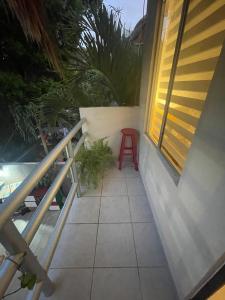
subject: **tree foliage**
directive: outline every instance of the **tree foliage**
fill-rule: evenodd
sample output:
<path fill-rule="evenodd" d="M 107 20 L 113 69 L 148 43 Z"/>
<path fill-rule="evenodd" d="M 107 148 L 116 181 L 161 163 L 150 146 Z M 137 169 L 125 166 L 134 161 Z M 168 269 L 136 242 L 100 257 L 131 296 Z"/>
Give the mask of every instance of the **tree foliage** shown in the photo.
<path fill-rule="evenodd" d="M 59 83 L 63 84 L 59 76 L 50 66 L 45 52 L 34 42 L 28 41 L 25 36 L 20 24 L 15 16 L 7 8 L 5 0 L 0 2 L 0 107 L 0 117 L 1 121 L 0 134 L 0 155 L 3 160 L 7 157 L 7 159 L 15 159 L 16 157 L 8 155 L 10 151 L 7 151 L 16 143 L 16 149 L 25 149 L 26 145 L 15 133 L 15 127 L 16 123 L 15 114 L 11 113 L 17 111 L 25 112 L 29 111 L 30 103 L 34 103 L 35 106 L 39 105 L 41 100 L 48 98 L 52 99 L 53 91 L 55 88 L 57 94 L 61 88 Z M 76 33 L 76 38 L 73 43 L 77 43 L 79 34 L 78 25 L 78 19 L 88 6 L 83 5 L 81 0 L 49 0 L 44 2 L 48 22 L 47 27 L 57 46 L 62 64 L 66 59 L 66 47 L 67 31 L 68 24 L 73 24 L 73 28 Z M 26 128 L 29 123 L 21 121 L 24 126 L 24 132 L 28 133 Z M 31 136 L 30 139 L 33 143 L 33 135 L 30 131 Z M 62 105 L 65 101 L 61 96 Z M 19 116 L 23 116 L 20 112 Z M 22 137 L 26 137 L 23 133 Z"/>
<path fill-rule="evenodd" d="M 56 82 L 52 81 L 51 85 L 48 87 L 48 91 L 35 100 L 24 105 L 19 104 L 18 102 L 14 102 L 10 107 L 11 113 L 14 119 L 15 125 L 18 130 L 25 141 L 31 142 L 38 139 L 41 133 L 42 135 L 44 128 L 51 132 L 51 128 L 58 126 L 66 126 L 69 128 L 73 126 L 78 121 L 79 117 L 76 107 L 73 104 L 73 99 L 67 98 L 65 96 L 65 86 L 60 82 Z"/>
<path fill-rule="evenodd" d="M 4 1 L 0 3 L 0 100 L 1 106 L 0 117 L 6 123 L 0 134 L 3 141 L 7 141 L 16 127 L 25 141 L 32 142 L 37 136 L 41 128 L 50 128 L 61 123 L 71 126 L 77 119 L 77 107 L 84 106 L 133 105 L 138 104 L 141 63 L 141 49 L 131 43 L 128 35 L 120 20 L 119 13 L 112 9 L 108 11 L 102 1 L 94 0 L 50 0 L 44 2 L 47 19 L 46 28 L 55 42 L 64 72 L 63 81 L 50 66 L 45 52 L 34 42 L 28 42 L 18 20 L 4 7 Z"/>
<path fill-rule="evenodd" d="M 108 101 L 108 104 L 114 102 L 118 105 L 138 105 L 142 53 L 141 49 L 131 43 L 125 29 L 122 25 L 120 18 L 116 12 L 112 9 L 110 11 L 106 9 L 105 5 L 102 5 L 97 8 L 93 7 L 84 13 L 80 21 L 80 26 L 83 30 L 78 47 L 72 48 L 70 62 L 75 72 L 73 86 L 82 85 L 84 92 L 89 93 L 90 97 L 99 98 L 100 103 L 104 103 Z"/>
<path fill-rule="evenodd" d="M 78 172 L 80 176 L 82 183 L 88 186 L 92 186 L 97 187 L 101 178 L 106 170 L 111 167 L 114 162 L 112 151 L 105 139 L 99 139 L 92 144 L 88 147 L 82 147 L 78 153 L 76 160 L 78 163 Z"/>

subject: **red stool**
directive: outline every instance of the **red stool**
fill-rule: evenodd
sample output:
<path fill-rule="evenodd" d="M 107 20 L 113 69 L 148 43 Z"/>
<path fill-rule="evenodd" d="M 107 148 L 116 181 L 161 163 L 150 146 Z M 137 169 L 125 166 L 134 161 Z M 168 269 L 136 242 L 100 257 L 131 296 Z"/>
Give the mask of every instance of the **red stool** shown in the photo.
<path fill-rule="evenodd" d="M 135 168 L 135 170 L 138 170 L 137 153 L 137 148 L 138 134 L 136 129 L 129 128 L 125 128 L 121 130 L 122 135 L 122 139 L 121 144 L 119 158 L 119 168 L 121 171 L 123 159 L 124 155 L 132 155 L 133 161 Z M 131 145 L 130 147 L 126 146 L 126 139 L 130 137 Z M 130 152 L 125 152 L 128 150 Z"/>

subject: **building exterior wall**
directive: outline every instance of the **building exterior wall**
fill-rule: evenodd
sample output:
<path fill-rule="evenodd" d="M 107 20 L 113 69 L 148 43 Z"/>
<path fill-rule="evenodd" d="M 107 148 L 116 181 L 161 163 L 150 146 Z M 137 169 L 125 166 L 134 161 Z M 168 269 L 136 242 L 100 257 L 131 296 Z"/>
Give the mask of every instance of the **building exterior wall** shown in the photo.
<path fill-rule="evenodd" d="M 98 139 L 106 137 L 110 147 L 111 147 L 115 156 L 118 156 L 121 140 L 121 136 L 120 129 L 129 127 L 133 128 L 138 129 L 139 125 L 139 107 L 90 107 L 88 108 L 80 108 L 80 114 L 81 118 L 86 117 L 87 121 L 83 126 L 83 132 L 87 131 L 90 141 L 94 141 Z"/>
<path fill-rule="evenodd" d="M 222 51 L 206 101 L 193 143 L 188 155 L 184 169 L 178 183 L 174 181 L 173 174 L 169 166 L 158 150 L 145 133 L 145 127 L 148 108 L 148 87 L 150 79 L 150 63 L 151 59 L 154 23 L 158 0 L 149 0 L 149 21 L 147 27 L 140 100 L 140 130 L 141 134 L 140 151 L 140 171 L 163 245 L 178 292 L 180 299 L 184 299 L 192 291 L 205 275 L 219 260 L 223 261 L 225 257 L 225 162 L 225 44 Z"/>

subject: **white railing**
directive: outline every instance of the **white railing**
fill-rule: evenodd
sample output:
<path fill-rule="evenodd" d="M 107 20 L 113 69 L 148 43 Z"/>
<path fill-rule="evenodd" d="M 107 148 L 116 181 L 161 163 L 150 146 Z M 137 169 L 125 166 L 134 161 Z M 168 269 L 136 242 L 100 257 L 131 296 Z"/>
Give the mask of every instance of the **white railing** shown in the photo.
<path fill-rule="evenodd" d="M 46 296 L 51 296 L 54 291 L 54 286 L 47 273 L 59 239 L 73 200 L 76 192 L 79 192 L 79 182 L 76 170 L 75 161 L 75 157 L 84 141 L 87 134 L 83 134 L 73 150 L 71 139 L 77 134 L 86 119 L 82 119 L 68 134 L 37 166 L 33 171 L 12 194 L 8 197 L 4 203 L 0 205 L 0 241 L 6 249 L 10 256 L 10 260 L 5 260 L 1 266 L 0 271 L 0 300 L 4 295 L 19 265 L 26 271 L 37 276 L 37 282 L 33 290 L 28 293 L 27 299 L 38 299 L 42 290 Z M 12 221 L 12 217 L 14 213 L 33 189 L 54 163 L 57 158 L 65 149 L 67 158 L 65 163 L 54 180 L 21 234 L 19 232 Z M 61 211 L 53 232 L 50 237 L 46 250 L 43 256 L 38 260 L 29 247 L 30 244 L 42 221 L 44 216 L 62 184 L 69 171 L 70 173 L 72 184 L 62 210 Z"/>

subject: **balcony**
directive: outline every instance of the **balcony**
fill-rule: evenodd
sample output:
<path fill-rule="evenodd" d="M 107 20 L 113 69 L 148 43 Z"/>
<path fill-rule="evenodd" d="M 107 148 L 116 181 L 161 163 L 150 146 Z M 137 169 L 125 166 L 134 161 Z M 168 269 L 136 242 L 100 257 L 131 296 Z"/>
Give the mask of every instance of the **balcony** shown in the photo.
<path fill-rule="evenodd" d="M 173 300 L 177 299 L 176 292 L 170 273 L 146 194 L 139 172 L 135 171 L 129 159 L 127 159 L 122 170 L 118 170 L 116 165 L 106 172 L 97 188 L 92 190 L 81 187 L 81 197 L 73 196 L 68 198 L 54 230 L 55 217 L 49 211 L 45 212 L 46 219 L 42 218 L 42 222 L 52 227 L 50 232 L 40 233 L 40 227 L 33 239 L 32 236 L 37 229 L 36 220 L 40 218 L 39 213 L 43 214 L 44 202 L 50 204 L 51 186 L 49 195 L 45 196 L 26 226 L 20 230 L 23 238 L 28 244 L 32 241 L 31 248 L 38 258 L 55 287 L 54 293 L 48 298 L 42 292 L 39 298 L 39 292 L 28 292 L 24 289 L 8 297 L 8 299 L 70 299 L 84 300 L 88 299 L 95 300 L 145 300 L 152 299 Z M 109 140 L 114 151 L 118 142 L 119 132 L 115 126 L 122 127 L 128 125 L 135 120 L 136 109 L 132 110 L 127 113 L 122 109 L 123 116 L 122 121 L 107 127 L 114 130 L 117 134 L 110 133 Z M 59 173 L 64 176 L 73 162 L 69 158 Z M 14 291 L 19 285 L 16 275 L 7 292 Z M 114 123 L 113 111 L 116 110 L 117 117 L 119 110 L 112 108 L 110 113 Z M 58 176 L 52 185 L 55 186 L 58 179 L 57 187 L 62 179 Z M 79 142 L 75 148 L 73 153 L 77 152 L 76 148 L 83 144 Z M 32 249 L 32 245 L 39 246 L 39 250 Z M 61 218 L 65 208 L 66 213 L 64 219 Z M 47 250 L 43 252 L 43 244 L 45 240 L 45 246 Z M 91 127 L 91 120 L 89 116 L 88 126 Z M 87 125 L 82 131 L 88 131 Z M 83 143 L 85 135 L 80 139 Z M 106 112 L 105 117 L 110 122 Z M 96 127 L 99 121 L 95 119 Z M 50 246 L 46 241 L 50 239 Z M 4 272 L 0 275 L 4 278 Z M 53 157 L 52 152 L 48 155 Z M 56 248 L 57 239 L 59 241 Z"/>
<path fill-rule="evenodd" d="M 73 203 L 54 256 L 49 272 L 50 277 L 56 285 L 56 289 L 52 297 L 46 298 L 42 295 L 40 299 L 72 299 L 83 300 L 90 299 L 95 300 L 116 299 L 120 300 L 157 299 L 176 300 L 176 294 L 154 221 L 145 193 L 139 172 L 136 172 L 128 162 L 121 172 L 115 167 L 109 170 L 96 190 L 89 190 L 80 198 L 75 198 Z M 23 290 L 16 294 L 8 299 L 25 299 L 27 291 Z M 12 289 L 19 285 L 14 284 Z"/>
<path fill-rule="evenodd" d="M 56 285 L 56 290 L 52 297 L 46 298 L 42 295 L 39 299 L 72 299 L 83 300 L 90 299 L 95 300 L 116 299 L 120 300 L 159 299 L 172 300 L 176 299 L 174 286 L 171 278 L 158 234 L 155 226 L 153 217 L 145 194 L 145 190 L 138 172 L 127 162 L 125 167 L 120 171 L 115 167 L 109 170 L 96 190 L 89 190 L 80 198 L 75 197 L 50 268 L 49 275 Z M 8 299 L 24 299 L 27 291 L 23 291 Z"/>

